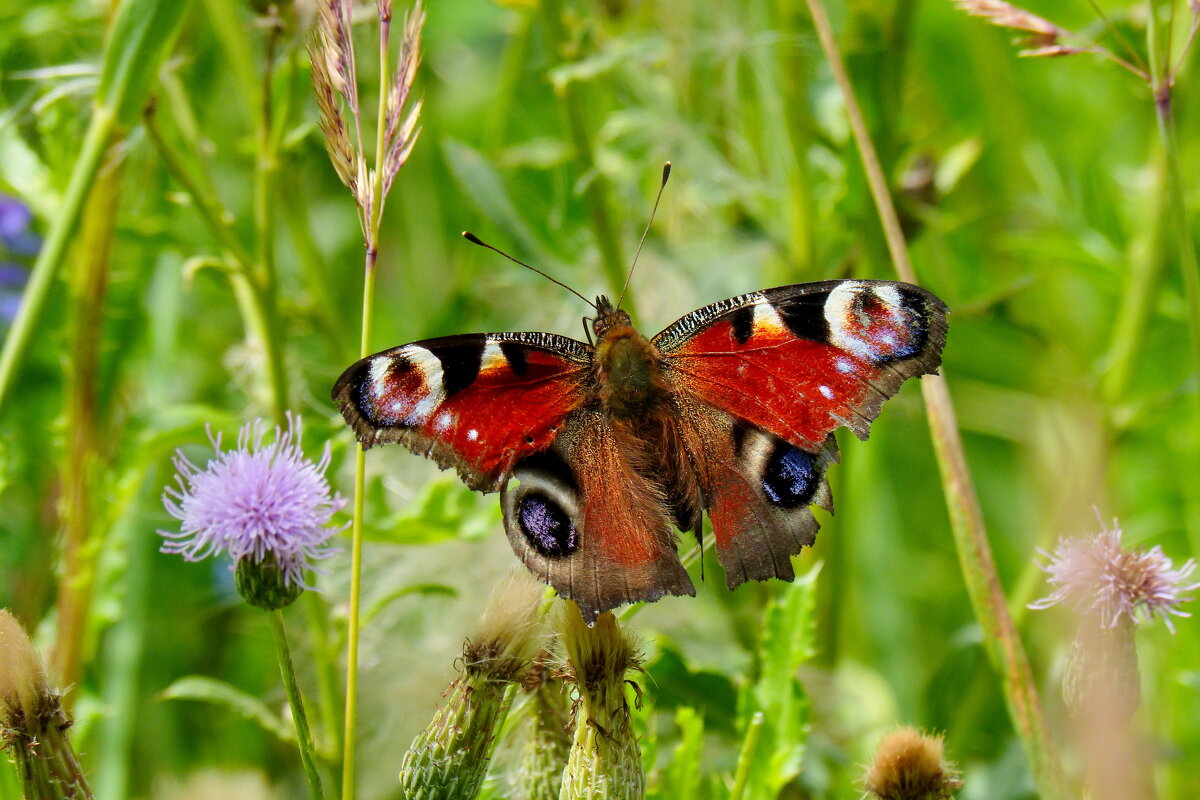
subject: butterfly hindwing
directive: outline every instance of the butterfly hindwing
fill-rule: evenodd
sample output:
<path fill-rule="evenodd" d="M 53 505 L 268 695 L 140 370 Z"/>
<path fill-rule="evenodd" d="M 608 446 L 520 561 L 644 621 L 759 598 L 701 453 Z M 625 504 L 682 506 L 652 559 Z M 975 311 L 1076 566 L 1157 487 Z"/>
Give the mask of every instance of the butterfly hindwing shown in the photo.
<path fill-rule="evenodd" d="M 747 579 L 794 578 L 789 557 L 814 541 L 818 525 L 809 507 L 815 503 L 832 511 L 832 501 L 824 476 L 827 466 L 838 459 L 833 430 L 844 425 L 864 440 L 884 401 L 909 377 L 937 371 L 946 331 L 945 304 L 926 291 L 908 284 L 882 281 L 830 281 L 782 287 L 740 296 L 692 312 L 653 338 L 663 357 L 663 371 L 673 390 L 686 446 L 700 480 L 706 510 L 712 520 L 717 552 L 731 588 Z"/>
<path fill-rule="evenodd" d="M 576 340 L 545 333 L 465 334 L 417 342 L 371 355 L 348 368 L 334 386 L 332 396 L 364 447 L 399 441 L 415 453 L 433 458 L 442 468 L 455 467 L 466 484 L 475 490 L 492 491 L 499 489 L 520 457 L 549 447 L 562 421 L 584 401 L 589 348 Z"/>
<path fill-rule="evenodd" d="M 665 595 L 695 595 L 693 584 L 677 555 L 668 502 L 661 486 L 636 471 L 621 441 L 600 411 L 594 407 L 579 410 L 568 417 L 550 449 L 529 455 L 518 461 L 501 497 L 506 531 L 516 554 L 535 575 L 577 603 L 589 624 L 599 613 L 624 603 L 655 600 Z"/>
<path fill-rule="evenodd" d="M 745 581 L 776 577 L 791 581 L 795 575 L 789 558 L 814 543 L 819 525 L 810 507 L 814 503 L 832 512 L 832 498 L 825 476 L 828 466 L 837 461 L 837 447 L 832 435 L 816 453 L 804 450 L 712 407 L 685 399 L 680 399 L 680 425 L 689 455 L 693 458 L 713 528 L 715 550 L 726 574 L 726 584 L 731 590 Z"/>

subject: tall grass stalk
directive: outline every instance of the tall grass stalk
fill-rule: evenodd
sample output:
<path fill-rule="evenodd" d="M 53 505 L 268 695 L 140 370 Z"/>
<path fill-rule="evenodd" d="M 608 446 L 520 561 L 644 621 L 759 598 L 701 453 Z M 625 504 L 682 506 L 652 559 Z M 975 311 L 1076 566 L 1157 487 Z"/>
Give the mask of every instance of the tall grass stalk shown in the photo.
<path fill-rule="evenodd" d="M 324 63 L 314 64 L 314 80 L 323 116 L 323 127 L 335 169 L 354 195 L 365 240 L 363 299 L 359 356 L 369 355 L 380 230 L 389 188 L 416 141 L 420 106 L 417 102 L 404 113 L 419 61 L 420 37 L 425 15 L 418 2 L 405 20 L 399 62 L 393 75 L 390 50 L 392 0 L 378 0 L 379 38 L 379 102 L 377 108 L 374 165 L 370 171 L 365 166 L 352 37 L 349 32 L 349 5 L 330 4 L 322 12 L 322 43 L 328 50 L 335 47 L 342 86 L 337 90 L 352 109 L 357 150 L 349 143 L 339 105 L 335 111 L 333 82 Z M 355 796 L 355 777 L 358 660 L 361 614 L 361 583 L 365 485 L 365 452 L 361 447 L 356 450 L 351 555 L 351 579 L 347 641 L 347 666 L 343 748 L 342 798 L 348 800 Z M 351 174 L 350 155 L 357 165 L 357 174 Z"/>
<path fill-rule="evenodd" d="M 62 704 L 69 713 L 78 693 L 75 687 L 80 683 L 92 599 L 101 547 L 98 538 L 104 535 L 95 521 L 96 513 L 92 500 L 97 477 L 102 474 L 100 443 L 103 439 L 99 390 L 103 316 L 122 175 L 120 148 L 121 138 L 115 139 L 88 199 L 75 272 L 72 277 L 70 360 L 67 384 L 67 447 L 63 461 L 64 568 L 57 599 L 58 623 L 54 657 L 56 670 L 65 688 Z"/>
<path fill-rule="evenodd" d="M 923 377 L 921 386 L 962 572 L 976 617 L 981 624 L 989 657 L 1001 676 L 1009 714 L 1042 797 L 1052 800 L 1067 797 L 1061 766 L 1024 649 L 1011 617 L 991 550 L 982 513 L 966 461 L 950 395 L 941 375 Z M 916 284 L 917 278 L 888 185 L 856 98 L 821 0 L 806 0 L 827 61 L 841 92 L 855 142 L 858 149 L 894 265 L 901 279 Z"/>
<path fill-rule="evenodd" d="M 365 490 L 365 450 L 360 447 L 356 450 L 352 531 L 351 570 L 347 648 L 347 667 L 343 743 L 343 771 L 342 800 L 351 800 L 355 793 L 355 775 L 358 657 L 360 632 L 362 555 Z M 374 174 L 376 179 L 370 188 L 373 194 L 372 213 L 365 228 L 364 282 L 359 357 L 365 357 L 371 353 L 370 343 L 372 324 L 379 235 L 383 204 L 382 179 L 385 154 L 386 118 L 386 94 L 389 83 L 389 45 L 390 15 L 381 14 L 379 43 L 380 85 L 381 98 L 378 107 Z"/>
<path fill-rule="evenodd" d="M 1184 189 L 1184 177 L 1180 159 L 1177 123 L 1173 105 L 1173 93 L 1176 70 L 1170 65 L 1170 40 L 1174 19 L 1175 1 L 1170 3 L 1171 17 L 1165 31 L 1159 29 L 1158 9 L 1153 0 L 1148 0 L 1147 35 L 1150 58 L 1151 86 L 1154 98 L 1157 126 L 1165 160 L 1166 201 L 1169 237 L 1182 274 L 1187 308 L 1187 319 L 1192 367 L 1192 383 L 1188 391 L 1193 422 L 1191 439 L 1183 444 L 1186 475 L 1183 485 L 1195 487 L 1200 479 L 1200 456 L 1197 452 L 1196 432 L 1200 430 L 1200 355 L 1200 269 L 1189 225 Z M 1200 502 L 1193 492 L 1187 492 L 1184 513 L 1193 552 L 1200 552 Z M 1181 63 L 1196 31 L 1195 23 L 1180 57 Z M 1193 11 L 1194 22 L 1200 20 L 1200 11 Z"/>

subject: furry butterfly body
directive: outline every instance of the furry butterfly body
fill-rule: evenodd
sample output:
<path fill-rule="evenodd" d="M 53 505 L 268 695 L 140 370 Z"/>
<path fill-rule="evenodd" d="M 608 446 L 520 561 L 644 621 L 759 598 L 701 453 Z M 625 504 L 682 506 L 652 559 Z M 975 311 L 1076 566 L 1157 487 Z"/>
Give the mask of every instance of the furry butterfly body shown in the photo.
<path fill-rule="evenodd" d="M 910 284 L 881 281 L 828 281 L 782 287 L 742 295 L 693 311 L 649 340 L 636 331 L 627 313 L 598 297 L 594 345 L 547 333 L 468 334 L 412 343 L 371 355 L 348 368 L 333 387 L 333 398 L 364 447 L 395 441 L 457 473 L 473 490 L 501 491 L 506 532 L 515 552 L 538 577 L 578 603 L 587 620 L 622 603 L 695 593 L 676 551 L 675 529 L 701 533 L 704 513 L 711 518 L 716 551 L 731 589 L 745 581 L 795 577 L 789 558 L 814 541 L 818 526 L 810 506 L 833 507 L 824 471 L 838 458 L 833 430 L 844 425 L 864 440 L 882 405 L 907 378 L 937 371 L 945 338 L 947 308 L 933 294 Z"/>

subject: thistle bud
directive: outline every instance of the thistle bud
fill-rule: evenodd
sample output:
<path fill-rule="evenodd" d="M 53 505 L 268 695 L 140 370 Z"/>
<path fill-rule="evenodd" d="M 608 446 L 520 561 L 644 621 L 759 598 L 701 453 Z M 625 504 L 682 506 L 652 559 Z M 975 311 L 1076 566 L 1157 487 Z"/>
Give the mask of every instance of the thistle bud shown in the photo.
<path fill-rule="evenodd" d="M 438 708 L 427 728 L 416 736 L 403 758 L 399 777 L 402 795 L 409 800 L 432 800 L 436 798 L 474 798 L 480 789 L 491 759 L 496 735 L 508 713 L 515 685 L 519 682 L 539 644 L 537 620 L 543 588 L 524 572 L 514 574 L 494 591 L 474 639 L 467 639 L 459 662 L 459 673 L 444 693 L 445 704 Z"/>
<path fill-rule="evenodd" d="M 922 734 L 914 728 L 905 726 L 882 739 L 877 747 L 874 759 L 865 778 L 865 788 L 869 794 L 881 800 L 948 800 L 962 785 L 951 765 L 944 759 L 944 745 L 941 737 Z"/>
<path fill-rule="evenodd" d="M 601 614 L 591 628 L 585 624 L 578 607 L 568 600 L 562 619 L 560 638 L 565 656 L 567 677 L 578 693 L 571 748 L 562 780 L 561 799 L 566 800 L 638 800 L 645 795 L 645 775 L 625 693 L 627 671 L 641 669 L 633 642 L 621 631 L 611 611 Z"/>
<path fill-rule="evenodd" d="M 12 755 L 23 784 L 24 796 L 30 800 L 58 800 L 62 798 L 92 798 L 91 792 L 66 733 L 72 721 L 61 705 L 61 695 L 50 687 L 43 663 L 20 625 L 7 610 L 0 610 L 0 747 Z"/>
<path fill-rule="evenodd" d="M 550 654 L 543 651 L 527 669 L 521 684 L 521 690 L 527 697 L 526 702 L 531 724 L 517 781 L 517 796 L 523 800 L 560 800 L 563 772 L 570 752 L 572 739 L 569 733 L 570 704 L 563 681 L 553 674 Z"/>
<path fill-rule="evenodd" d="M 254 556 L 245 556 L 237 561 L 235 572 L 235 584 L 238 592 L 247 603 L 267 611 L 273 611 L 289 606 L 303 593 L 304 589 L 299 583 L 289 582 L 286 575 L 275 562 L 270 553 L 259 562 Z"/>

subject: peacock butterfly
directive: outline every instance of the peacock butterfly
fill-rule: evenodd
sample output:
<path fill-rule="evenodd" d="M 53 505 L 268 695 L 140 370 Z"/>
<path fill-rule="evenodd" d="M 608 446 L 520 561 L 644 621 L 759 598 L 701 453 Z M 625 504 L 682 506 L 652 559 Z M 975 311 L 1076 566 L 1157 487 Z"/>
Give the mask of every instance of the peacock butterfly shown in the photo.
<path fill-rule="evenodd" d="M 866 440 L 871 422 L 906 378 L 937 372 L 946 332 L 946 307 L 935 295 L 908 283 L 869 280 L 835 280 L 778 287 L 733 297 L 690 312 L 649 340 L 633 328 L 629 314 L 602 295 L 595 301 L 594 344 L 543 332 L 454 335 L 398 346 L 364 358 L 343 372 L 331 394 L 364 448 L 395 441 L 457 473 L 471 489 L 500 492 L 506 532 L 516 554 L 535 575 L 577 603 L 588 621 L 620 604 L 696 593 L 677 554 L 674 528 L 701 535 L 704 512 L 711 520 L 717 554 L 730 590 L 748 580 L 794 579 L 790 557 L 813 543 L 819 526 L 809 506 L 833 507 L 825 472 L 838 458 L 833 431 L 841 425 Z"/>

